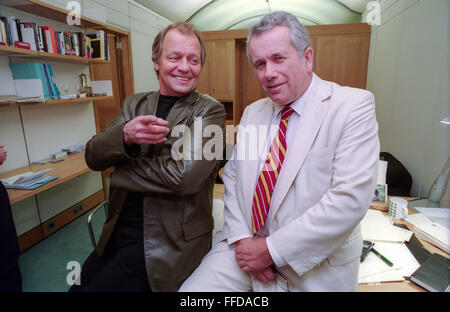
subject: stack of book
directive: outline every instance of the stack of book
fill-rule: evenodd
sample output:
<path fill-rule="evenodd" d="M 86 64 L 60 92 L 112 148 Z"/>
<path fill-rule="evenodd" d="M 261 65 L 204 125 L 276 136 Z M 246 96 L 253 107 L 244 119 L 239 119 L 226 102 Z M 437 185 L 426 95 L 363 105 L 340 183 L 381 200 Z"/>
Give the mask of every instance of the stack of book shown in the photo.
<path fill-rule="evenodd" d="M 18 63 L 16 64 L 9 64 L 16 87 L 16 89 L 22 90 L 27 89 L 26 86 L 30 86 L 30 79 L 39 79 L 41 83 L 43 100 L 61 99 L 60 95 L 53 72 L 52 68 L 49 64 L 35 63 Z M 23 85 L 22 88 L 17 86 Z"/>
<path fill-rule="evenodd" d="M 91 32 L 68 32 L 58 31 L 50 26 L 39 26 L 34 22 L 21 22 L 18 18 L 10 17 L 0 16 L 0 45 L 9 46 L 57 54 L 68 55 L 74 55 L 82 57 L 93 58 L 97 59 L 108 60 L 107 36 L 102 30 Z"/>

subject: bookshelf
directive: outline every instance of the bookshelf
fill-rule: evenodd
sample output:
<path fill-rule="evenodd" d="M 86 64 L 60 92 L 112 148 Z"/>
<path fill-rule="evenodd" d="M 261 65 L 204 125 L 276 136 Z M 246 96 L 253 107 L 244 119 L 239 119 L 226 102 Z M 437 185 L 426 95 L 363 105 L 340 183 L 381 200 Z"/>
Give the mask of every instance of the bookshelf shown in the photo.
<path fill-rule="evenodd" d="M 114 98 L 113 96 L 100 96 L 96 97 L 85 97 L 81 98 L 65 99 L 49 100 L 32 102 L 34 101 L 24 102 L 12 102 L 0 103 L 0 105 L 8 106 L 12 107 L 17 106 L 38 105 L 52 105 L 59 104 L 85 102 L 95 101 L 110 100 Z"/>
<path fill-rule="evenodd" d="M 98 59 L 23 49 L 12 46 L 0 46 L 0 58 L 9 59 L 9 63 L 24 62 L 50 63 L 61 86 L 68 85 L 72 95 L 78 89 L 80 72 L 88 74 L 91 81 L 100 80 L 112 80 L 113 96 L 88 97 L 39 101 L 0 103 L 0 145 L 5 145 L 9 158 L 0 168 L 0 179 L 28 171 L 39 171 L 51 166 L 53 170 L 47 174 L 60 177 L 36 190 L 23 190 L 9 189 L 8 193 L 18 234 L 20 251 L 24 251 L 103 201 L 107 199 L 106 178 L 110 170 L 102 174 L 89 170 L 84 159 L 84 152 L 66 157 L 62 162 L 41 165 L 32 163 L 43 158 L 64 146 L 86 142 L 91 136 L 105 127 L 120 109 L 122 103 L 126 96 L 134 93 L 134 87 L 129 32 L 86 17 L 81 16 L 81 25 L 71 26 L 66 25 L 67 10 L 36 0 L 0 2 L 3 15 L 19 18 L 25 22 L 36 22 L 36 24 L 53 26 L 57 30 L 70 32 L 104 30 L 109 50 L 109 60 Z M 3 62 L 1 70 L 7 69 L 8 65 Z"/>
<path fill-rule="evenodd" d="M 53 20 L 64 23 L 66 23 L 67 14 L 69 13 L 68 11 L 44 2 L 37 0 L 26 0 L 27 4 L 14 5 L 16 4 L 9 5 L 10 7 L 24 11 L 32 14 L 37 15 Z M 128 36 L 130 34 L 126 31 L 121 29 L 95 20 L 84 16 L 80 16 L 80 20 L 81 24 L 80 27 L 85 28 L 92 28 L 98 30 L 103 30 L 106 32 L 117 35 L 124 35 Z"/>
<path fill-rule="evenodd" d="M 90 58 L 77 56 L 73 55 L 66 55 L 50 53 L 42 51 L 29 50 L 10 46 L 4 46 L 0 45 L 0 55 L 15 57 L 33 57 L 38 58 L 42 60 L 45 60 L 61 62 L 78 63 L 82 64 L 109 63 L 109 60 L 94 59 Z"/>

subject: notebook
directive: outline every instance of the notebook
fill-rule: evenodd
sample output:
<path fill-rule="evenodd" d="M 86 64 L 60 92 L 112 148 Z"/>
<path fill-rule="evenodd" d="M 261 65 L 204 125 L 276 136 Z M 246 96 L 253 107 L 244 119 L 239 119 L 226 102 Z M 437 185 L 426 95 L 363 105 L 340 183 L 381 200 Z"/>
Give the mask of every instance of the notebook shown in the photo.
<path fill-rule="evenodd" d="M 410 280 L 420 286 L 431 292 L 450 292 L 450 260 L 444 257 L 439 254 L 434 253 L 411 275 Z"/>

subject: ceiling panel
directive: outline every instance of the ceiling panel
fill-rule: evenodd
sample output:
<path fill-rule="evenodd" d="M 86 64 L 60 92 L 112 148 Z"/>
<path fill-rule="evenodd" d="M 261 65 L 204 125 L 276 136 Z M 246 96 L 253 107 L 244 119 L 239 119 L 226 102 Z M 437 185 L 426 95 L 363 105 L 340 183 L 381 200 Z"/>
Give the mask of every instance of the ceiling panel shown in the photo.
<path fill-rule="evenodd" d="M 297 16 L 301 22 L 307 25 L 353 23 L 361 21 L 361 13 L 365 10 L 368 0 L 244 0 L 172 0 L 168 1 L 156 0 L 135 0 L 135 1 L 166 18 L 172 21 L 186 21 L 191 23 L 198 29 L 202 31 L 247 28 L 257 22 L 261 16 L 269 12 L 279 10 L 285 10 Z"/>

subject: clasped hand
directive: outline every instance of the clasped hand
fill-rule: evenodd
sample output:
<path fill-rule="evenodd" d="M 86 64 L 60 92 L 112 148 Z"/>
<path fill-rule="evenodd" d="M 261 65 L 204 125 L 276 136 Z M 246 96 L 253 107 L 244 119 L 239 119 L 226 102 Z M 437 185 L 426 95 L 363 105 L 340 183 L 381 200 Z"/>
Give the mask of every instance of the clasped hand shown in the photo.
<path fill-rule="evenodd" d="M 255 278 L 263 282 L 267 282 L 275 279 L 275 275 L 271 268 L 273 262 L 266 244 L 265 238 L 256 235 L 254 238 L 245 238 L 236 242 L 235 255 L 236 260 L 243 271 L 250 274 Z"/>
<path fill-rule="evenodd" d="M 167 140 L 166 135 L 171 130 L 167 127 L 169 123 L 165 120 L 157 117 L 153 115 L 141 115 L 129 121 L 125 124 L 123 128 L 123 132 L 124 140 L 127 145 L 138 144 L 156 144 L 164 142 Z"/>

